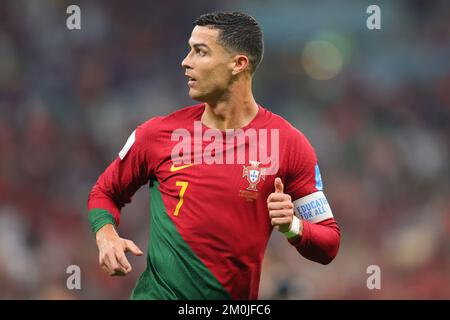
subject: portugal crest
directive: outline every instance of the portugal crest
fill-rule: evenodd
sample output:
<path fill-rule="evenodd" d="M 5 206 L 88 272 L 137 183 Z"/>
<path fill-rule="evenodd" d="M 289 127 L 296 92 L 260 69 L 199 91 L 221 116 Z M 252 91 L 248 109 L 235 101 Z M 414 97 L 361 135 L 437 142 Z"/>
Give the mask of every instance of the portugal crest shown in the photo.
<path fill-rule="evenodd" d="M 249 187 L 245 188 L 248 190 L 253 191 L 258 191 L 256 187 L 256 186 L 260 181 L 261 179 L 265 180 L 265 173 L 266 169 L 264 168 L 259 168 L 259 162 L 250 160 L 250 166 L 244 166 L 243 169 L 243 177 L 247 177 L 247 181 L 249 182 Z"/>

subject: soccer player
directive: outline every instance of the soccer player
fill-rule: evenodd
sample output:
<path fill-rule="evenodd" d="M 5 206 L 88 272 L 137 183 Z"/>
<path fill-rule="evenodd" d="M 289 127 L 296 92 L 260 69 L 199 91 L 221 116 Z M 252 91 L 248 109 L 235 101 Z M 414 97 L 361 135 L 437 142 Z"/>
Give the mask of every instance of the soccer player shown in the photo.
<path fill-rule="evenodd" d="M 166 116 L 153 118 L 138 126 L 128 139 L 118 156 L 100 177 L 90 192 L 88 201 L 89 217 L 99 250 L 100 265 L 110 275 L 127 275 L 132 269 L 125 254 L 128 250 L 137 256 L 144 253 L 131 241 L 120 237 L 116 231 L 121 217 L 120 210 L 143 184 L 149 184 L 151 203 L 150 234 L 146 268 L 140 277 L 131 295 L 131 299 L 257 299 L 263 255 L 273 228 L 286 235 L 287 242 L 306 258 L 322 264 L 329 264 L 337 254 L 340 240 L 340 231 L 322 189 L 322 182 L 315 152 L 305 136 L 286 121 L 257 103 L 252 95 L 252 77 L 263 56 L 263 42 L 261 28 L 251 16 L 237 12 L 219 12 L 201 15 L 195 22 L 189 42 L 190 51 L 182 62 L 188 80 L 189 96 L 202 103 L 185 108 Z"/>

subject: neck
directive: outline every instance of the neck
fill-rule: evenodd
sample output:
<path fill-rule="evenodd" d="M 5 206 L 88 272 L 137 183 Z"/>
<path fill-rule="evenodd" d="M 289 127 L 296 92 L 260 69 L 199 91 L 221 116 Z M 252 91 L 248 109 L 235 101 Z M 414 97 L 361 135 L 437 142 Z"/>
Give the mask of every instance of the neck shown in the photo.
<path fill-rule="evenodd" d="M 234 129 L 241 128 L 249 124 L 257 114 L 259 109 L 258 105 L 255 100 L 252 93 L 251 82 L 249 82 L 245 85 L 240 85 L 236 83 L 230 87 L 227 94 L 225 94 L 223 98 L 213 102 L 205 102 L 205 110 L 202 116 L 202 120 L 203 124 L 210 128 L 218 129 L 224 131 L 228 129 Z"/>

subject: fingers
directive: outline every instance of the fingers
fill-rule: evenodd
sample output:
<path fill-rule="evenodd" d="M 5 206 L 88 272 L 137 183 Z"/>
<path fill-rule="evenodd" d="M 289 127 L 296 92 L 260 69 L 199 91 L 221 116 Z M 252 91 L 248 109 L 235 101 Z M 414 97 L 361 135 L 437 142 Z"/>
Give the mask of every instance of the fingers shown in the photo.
<path fill-rule="evenodd" d="M 280 178 L 278 176 L 274 181 L 275 193 L 278 193 L 283 194 L 284 186 Z"/>
<path fill-rule="evenodd" d="M 284 186 L 281 179 L 278 176 L 274 181 L 275 192 L 269 195 L 267 199 L 267 203 L 272 226 L 281 231 L 284 232 L 289 229 L 292 222 L 294 213 L 293 212 L 294 206 L 292 202 L 290 195 L 284 193 Z"/>
<path fill-rule="evenodd" d="M 125 255 L 124 251 L 120 250 L 117 250 L 116 253 L 116 257 L 118 262 L 125 272 L 127 273 L 131 272 L 132 268 L 130 264 Z"/>
<path fill-rule="evenodd" d="M 143 254 L 142 250 L 132 241 L 130 240 L 125 240 L 125 247 L 126 251 L 125 252 L 129 251 L 133 254 L 137 256 L 142 256 Z"/>
<path fill-rule="evenodd" d="M 273 218 L 271 221 L 271 223 L 273 226 L 289 224 L 292 222 L 292 218 L 288 217 L 281 217 L 279 218 Z"/>
<path fill-rule="evenodd" d="M 276 227 L 278 229 L 283 232 L 289 230 L 290 226 L 292 222 L 292 217 L 283 217 L 281 218 L 272 218 L 271 221 L 272 226 Z M 284 230 L 281 230 L 282 229 Z"/>
<path fill-rule="evenodd" d="M 104 272 L 110 275 L 110 272 L 108 268 L 105 264 L 101 264 L 101 267 Z"/>
<path fill-rule="evenodd" d="M 127 258 L 125 254 L 128 251 L 132 252 L 135 255 L 140 256 L 144 253 L 138 248 L 134 242 L 129 240 L 123 239 L 118 239 L 118 241 L 109 242 L 108 246 L 102 246 L 100 250 L 99 259 L 99 263 L 102 269 L 111 276 L 123 276 L 127 274 L 132 271 L 132 267 Z"/>
<path fill-rule="evenodd" d="M 268 203 L 273 202 L 291 201 L 291 197 L 289 194 L 275 193 L 271 193 L 268 198 L 267 201 Z"/>
<path fill-rule="evenodd" d="M 275 210 L 273 211 L 269 211 L 269 216 L 272 220 L 274 218 L 287 217 L 293 217 L 292 211 L 288 210 Z"/>
<path fill-rule="evenodd" d="M 104 256 L 103 263 L 106 268 L 109 275 L 112 276 L 122 276 L 126 274 L 127 274 L 126 270 L 121 266 L 117 260 L 115 252 L 111 250 Z"/>
<path fill-rule="evenodd" d="M 294 208 L 293 203 L 290 201 L 283 201 L 279 202 L 270 202 L 268 203 L 268 207 L 269 211 L 274 210 L 292 209 Z"/>

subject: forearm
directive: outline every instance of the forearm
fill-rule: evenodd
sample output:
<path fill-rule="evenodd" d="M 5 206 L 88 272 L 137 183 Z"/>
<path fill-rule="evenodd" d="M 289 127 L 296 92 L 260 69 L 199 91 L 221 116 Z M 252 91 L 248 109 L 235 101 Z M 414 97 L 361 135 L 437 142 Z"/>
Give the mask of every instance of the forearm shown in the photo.
<path fill-rule="evenodd" d="M 89 212 L 89 218 L 94 235 L 104 224 L 109 223 L 118 226 L 120 222 L 121 213 L 120 210 L 126 203 L 130 202 L 130 196 L 124 191 L 126 184 L 121 182 L 120 175 L 119 162 L 116 160 L 111 164 L 99 178 L 91 190 L 88 197 L 87 207 Z"/>
<path fill-rule="evenodd" d="M 297 251 L 303 256 L 308 259 L 323 264 L 329 264 L 336 256 L 339 248 L 340 240 L 340 230 L 335 220 L 331 218 L 315 224 L 309 222 L 305 220 L 302 220 L 303 227 L 302 228 L 302 235 L 291 240 L 288 241 L 296 247 Z"/>
<path fill-rule="evenodd" d="M 102 191 L 102 190 L 97 183 L 92 189 L 89 195 L 88 200 L 87 207 L 89 214 L 89 219 L 93 233 L 96 234 L 96 232 L 106 224 L 111 224 L 115 226 L 119 226 L 121 213 L 120 212 L 120 206 L 111 196 L 106 193 Z"/>

